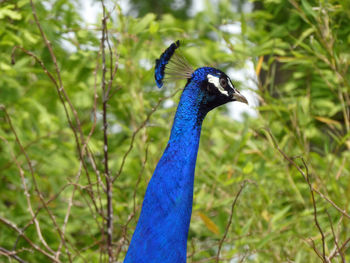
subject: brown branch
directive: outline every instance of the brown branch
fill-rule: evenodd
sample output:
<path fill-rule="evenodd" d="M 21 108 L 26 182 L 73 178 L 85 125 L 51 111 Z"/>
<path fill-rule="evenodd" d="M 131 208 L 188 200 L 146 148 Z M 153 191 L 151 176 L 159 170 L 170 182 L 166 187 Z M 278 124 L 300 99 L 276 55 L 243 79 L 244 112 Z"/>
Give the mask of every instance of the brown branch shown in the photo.
<path fill-rule="evenodd" d="M 95 171 L 97 170 L 95 165 L 94 167 L 93 157 L 90 151 L 87 150 L 87 144 L 94 130 L 95 125 L 95 121 L 91 130 L 87 141 L 84 140 L 84 136 L 81 127 L 80 121 L 77 112 L 64 89 L 60 71 L 52 46 L 50 42 L 47 38 L 42 28 L 38 18 L 33 0 L 30 0 L 32 11 L 33 17 L 47 48 L 48 48 L 52 61 L 53 61 L 57 79 L 49 72 L 44 64 L 37 56 L 30 52 L 22 48 L 19 48 L 28 55 L 34 58 L 40 65 L 43 69 L 45 73 L 51 80 L 55 86 L 61 102 L 64 108 L 67 119 L 75 137 L 77 150 L 78 150 L 79 158 L 83 166 L 89 182 L 89 187 L 87 191 L 94 206 L 96 211 L 99 212 L 98 206 L 95 201 L 94 195 L 91 187 L 92 187 L 91 181 L 87 167 L 84 157 L 85 151 L 87 152 L 92 164 Z M 69 250 L 65 243 L 64 235 L 59 228 L 55 221 L 53 216 L 49 215 L 53 221 L 55 226 L 58 231 L 61 238 L 61 242 L 58 250 L 56 255 L 59 256 L 62 243 L 65 246 L 69 261 L 71 261 L 70 254 Z M 67 108 L 65 103 L 67 103 L 73 114 L 77 126 L 74 126 Z M 15 47 L 13 51 L 12 58 L 14 64 L 14 50 L 19 47 Z M 97 97 L 95 92 L 95 103 Z M 67 211 L 71 210 L 70 209 L 69 204 Z M 79 141 L 78 131 L 80 136 L 80 140 Z M 68 220 L 67 216 L 64 220 Z M 48 212 L 50 214 L 47 208 L 45 208 Z M 39 194 L 39 198 L 42 199 L 40 196 Z M 81 143 L 83 145 L 81 148 Z"/>
<path fill-rule="evenodd" d="M 101 52 L 102 47 L 102 43 L 100 43 L 100 49 L 97 55 L 96 62 L 96 66 L 93 73 L 94 77 L 94 97 L 93 110 L 92 108 L 93 114 L 93 124 L 91 129 L 87 138 L 87 141 L 89 141 L 95 129 L 97 121 L 97 101 L 98 97 L 97 80 L 97 74 L 99 67 L 99 63 Z M 100 215 L 103 219 L 104 217 L 104 207 L 102 203 L 101 191 L 102 192 L 106 192 L 106 187 L 105 187 L 101 178 L 101 173 L 99 169 L 97 167 L 94 157 L 91 153 L 91 151 L 87 151 L 90 159 L 91 164 L 96 175 L 97 181 L 98 181 L 97 186 L 97 196 L 100 208 L 99 216 Z M 102 235 L 102 239 L 104 239 L 104 224 L 98 227 L 100 227 Z M 101 190 L 100 188 L 102 188 L 102 191 Z M 98 222 L 97 219 L 96 222 Z M 102 246 L 99 247 L 102 248 Z"/>
<path fill-rule="evenodd" d="M 314 192 L 316 192 L 318 194 L 325 200 L 329 203 L 337 210 L 343 215 L 349 219 L 350 219 L 350 215 L 348 214 L 347 213 L 345 209 L 342 209 L 331 200 L 323 194 L 318 190 L 314 188 L 313 187 Z"/>
<path fill-rule="evenodd" d="M 340 248 L 339 251 L 342 252 L 346 250 L 347 248 L 346 247 L 350 242 L 350 238 L 348 238 L 343 244 Z"/>
<path fill-rule="evenodd" d="M 50 210 L 49 209 L 40 190 L 39 189 L 35 176 L 34 169 L 32 165 L 32 163 L 21 142 L 15 130 L 10 117 L 7 112 L 6 108 L 3 105 L 1 108 L 5 114 L 8 123 L 18 145 L 23 155 L 24 155 L 30 171 L 34 187 L 34 189 L 37 194 L 42 205 L 48 214 L 56 229 L 61 239 L 63 239 L 63 245 L 65 246 L 69 261 L 71 262 L 70 253 L 66 244 L 65 238 L 61 230 L 58 225 L 54 216 Z M 42 238 L 41 242 L 45 242 L 42 244 L 46 244 L 47 248 L 49 248 L 44 239 Z M 37 229 L 40 229 L 39 224 L 37 221 Z M 31 212 L 34 218 L 34 214 L 32 209 Z M 19 170 L 23 172 L 22 168 Z M 38 234 L 41 232 L 37 230 Z M 29 195 L 28 190 L 27 193 Z M 23 178 L 24 180 L 24 175 Z M 28 205 L 30 204 L 29 202 Z"/>
<path fill-rule="evenodd" d="M 323 262 L 325 262 L 323 257 L 317 249 L 315 245 L 314 239 L 313 241 L 310 237 L 309 239 L 309 244 L 313 249 L 316 254 L 322 261 Z"/>
<path fill-rule="evenodd" d="M 350 238 L 348 238 L 342 245 L 339 249 L 340 250 L 336 250 L 332 253 L 331 254 L 328 258 L 330 260 L 332 260 L 337 254 L 338 253 L 345 253 L 343 252 L 347 249 L 346 247 L 350 242 Z"/>
<path fill-rule="evenodd" d="M 40 224 L 38 220 L 36 219 L 36 215 L 33 210 L 30 198 L 30 193 L 29 193 L 26 181 L 24 177 L 24 172 L 17 159 L 14 153 L 11 152 L 12 158 L 14 161 L 17 167 L 20 174 L 21 179 L 24 191 L 24 196 L 25 194 L 26 198 L 28 209 L 32 217 L 32 222 L 34 221 L 35 226 L 40 242 L 44 245 L 46 249 L 53 253 L 53 251 L 49 246 L 43 236 L 41 232 Z M 5 107 L 1 105 L 0 104 L 0 108 L 5 112 L 6 119 L 10 120 Z M 0 138 L 8 144 L 8 141 L 4 138 L 0 136 Z M 13 129 L 12 124 L 10 121 L 10 128 Z M 17 140 L 17 135 L 16 138 Z"/>
<path fill-rule="evenodd" d="M 235 197 L 231 206 L 231 210 L 228 222 L 225 229 L 225 232 L 223 236 L 219 242 L 218 249 L 216 257 L 216 262 L 219 262 L 220 254 L 222 247 L 223 244 L 226 238 L 230 227 L 232 223 L 234 209 L 237 201 L 242 191 L 246 185 L 246 184 L 248 181 L 246 180 L 242 182 L 240 188 Z"/>
<path fill-rule="evenodd" d="M 102 99 L 107 100 L 108 100 L 114 95 L 116 91 L 118 91 L 121 87 L 115 89 L 113 93 L 110 93 L 112 87 L 113 81 L 115 78 L 118 68 L 118 61 L 116 61 L 111 77 L 111 78 L 108 83 L 108 87 L 106 92 L 105 94 L 105 98 Z"/>
<path fill-rule="evenodd" d="M 56 258 L 38 246 L 29 239 L 15 224 L 2 217 L 0 217 L 0 222 L 1 222 L 18 233 L 20 235 L 27 241 L 27 243 L 37 251 L 44 255 L 50 259 L 54 262 L 59 262 L 61 261 L 54 259 Z"/>
<path fill-rule="evenodd" d="M 87 175 L 87 177 L 90 184 L 92 182 L 91 181 L 87 168 L 86 164 L 83 158 L 83 153 L 85 148 L 84 146 L 82 151 L 81 148 L 78 135 L 68 112 L 68 108 L 66 106 L 64 98 L 61 93 L 60 88 L 54 76 L 49 71 L 45 65 L 42 60 L 41 60 L 33 53 L 23 48 L 24 47 L 15 46 L 12 51 L 11 57 L 12 59 L 12 63 L 15 63 L 15 53 L 16 49 L 19 49 L 26 54 L 34 59 L 41 67 L 46 75 L 47 75 L 54 85 L 59 96 L 60 101 L 63 106 L 68 123 L 73 132 L 75 138 L 77 149 L 79 156 L 80 160 L 83 161 L 84 169 Z M 92 200 L 94 204 L 96 211 L 98 211 L 97 205 L 94 202 L 94 198 L 92 194 L 92 190 L 88 188 L 87 192 Z M 87 140 L 86 143 L 84 140 L 84 145 L 87 144 Z M 91 154 L 88 155 L 91 156 Z"/>
<path fill-rule="evenodd" d="M 27 263 L 27 261 L 25 261 L 15 254 L 17 254 L 17 252 L 15 251 L 10 251 L 2 247 L 0 247 L 0 255 L 2 255 L 10 257 L 16 260 L 21 263 Z"/>
<path fill-rule="evenodd" d="M 330 215 L 328 211 L 326 210 L 327 215 L 329 220 L 331 229 L 335 244 L 336 252 L 337 253 L 339 254 L 342 260 L 342 263 L 345 263 L 345 259 L 343 254 L 340 250 L 338 242 L 337 237 L 334 230 L 332 220 Z M 328 257 L 328 260 L 331 261 L 329 258 L 331 257 Z"/>
<path fill-rule="evenodd" d="M 107 206 L 106 226 L 107 228 L 107 243 L 108 259 L 110 263 L 114 262 L 113 247 L 113 217 L 112 194 L 112 184 L 113 182 L 110 174 L 108 162 L 108 129 L 107 114 L 108 94 L 114 78 L 116 74 L 117 70 L 117 64 L 112 71 L 113 63 L 113 55 L 110 44 L 108 38 L 107 18 L 106 13 L 106 8 L 103 0 L 101 0 L 102 7 L 103 11 L 102 26 L 102 37 L 101 41 L 102 57 L 102 96 L 103 118 L 103 132 L 104 144 L 103 148 L 104 156 L 104 171 L 106 184 Z M 106 60 L 105 43 L 106 41 L 110 52 L 110 60 L 111 74 L 108 87 L 106 87 L 106 72 L 107 74 Z"/>
<path fill-rule="evenodd" d="M 277 143 L 272 135 L 271 131 L 268 129 L 266 129 L 272 139 L 273 142 L 275 147 L 285 159 L 293 165 L 299 172 L 304 178 L 306 180 L 307 180 L 306 176 L 302 169 L 290 158 L 281 150 L 277 144 Z M 316 192 L 318 194 L 325 200 L 330 204 L 343 215 L 349 219 L 350 219 L 350 215 L 346 212 L 346 210 L 341 208 L 330 199 L 319 191 L 320 190 L 316 189 L 310 185 L 308 186 L 311 187 L 312 191 Z"/>
<path fill-rule="evenodd" d="M 35 221 L 39 213 L 43 208 L 43 206 L 39 206 L 36 210 L 34 214 L 34 218 L 33 216 L 30 221 L 23 227 L 21 231 L 24 233 L 27 229 L 29 226 L 33 224 L 33 221 L 35 224 Z M 46 203 L 47 206 L 53 201 L 58 198 L 58 197 L 65 189 L 65 188 L 69 186 L 69 184 L 65 184 L 53 197 L 51 197 Z M 21 236 L 18 236 L 14 245 L 13 250 L 15 250 L 19 241 L 20 237 Z M 25 181 L 22 181 L 22 182 L 24 189 L 26 189 L 26 185 Z M 16 164 L 19 170 L 21 168 L 18 163 L 16 159 Z M 14 155 L 13 158 L 16 158 Z M 1 135 L 0 137 L 1 139 Z M 29 209 L 31 209 L 30 207 Z M 21 174 L 21 171 L 20 172 Z M 21 178 L 22 180 L 22 177 Z M 24 180 L 24 177 L 23 178 Z M 26 191 L 25 192 L 26 194 Z"/>
<path fill-rule="evenodd" d="M 327 257 L 326 259 L 325 252 L 326 248 L 325 247 L 325 236 L 323 231 L 320 225 L 318 220 L 317 209 L 316 203 L 314 195 L 314 190 L 311 184 L 310 179 L 308 167 L 305 162 L 303 158 L 304 157 L 300 157 L 301 161 L 302 161 L 306 171 L 306 173 L 289 157 L 282 151 L 276 141 L 271 132 L 269 128 L 264 129 L 267 131 L 271 138 L 273 142 L 275 147 L 284 158 L 299 171 L 299 173 L 303 176 L 307 183 L 311 194 L 312 199 L 313 211 L 314 221 L 316 226 L 318 230 L 321 235 L 322 245 L 322 257 L 323 262 L 327 262 Z M 315 252 L 317 251 L 314 248 Z"/>
<path fill-rule="evenodd" d="M 80 178 L 82 167 L 82 162 L 80 162 L 80 165 L 78 173 L 76 177 L 75 184 L 72 186 L 74 187 L 71 195 L 68 202 L 68 206 L 62 227 L 62 233 L 64 236 L 66 228 L 70 216 L 71 208 L 73 204 L 73 198 L 77 188 L 76 184 L 78 183 Z M 55 258 L 58 259 L 60 255 L 63 243 L 63 241 L 61 238 L 59 246 L 57 250 Z"/>
<path fill-rule="evenodd" d="M 81 144 L 85 144 L 84 135 L 81 128 L 81 123 L 76 110 L 64 88 L 62 80 L 61 75 L 60 69 L 57 63 L 57 59 L 53 50 L 51 43 L 46 36 L 43 30 L 37 15 L 35 6 L 33 0 L 30 0 L 30 3 L 34 19 L 37 26 L 44 42 L 49 51 L 49 53 L 53 62 L 57 77 L 58 81 L 57 82 L 55 78 L 51 78 L 54 83 L 61 102 L 64 108 L 67 119 L 75 137 L 77 150 L 79 155 L 79 157 L 83 164 L 84 170 L 86 175 L 90 185 L 91 181 L 87 166 L 87 165 L 83 157 L 85 153 L 84 153 L 82 149 Z M 95 201 L 91 187 L 87 191 L 93 203 L 97 212 L 99 210 Z M 65 103 L 66 101 L 68 105 L 73 114 L 76 124 L 76 128 L 73 124 L 67 108 Z M 79 139 L 78 132 L 80 136 L 80 141 Z"/>
<path fill-rule="evenodd" d="M 325 245 L 325 236 L 323 231 L 319 223 L 318 219 L 316 202 L 315 200 L 313 188 L 311 184 L 310 179 L 308 167 L 305 162 L 305 161 L 301 156 L 301 159 L 305 168 L 306 172 L 306 180 L 311 194 L 313 207 L 314 219 L 316 226 L 318 229 L 321 235 L 322 245 L 322 257 L 325 263 L 327 260 L 325 254 L 326 250 Z"/>

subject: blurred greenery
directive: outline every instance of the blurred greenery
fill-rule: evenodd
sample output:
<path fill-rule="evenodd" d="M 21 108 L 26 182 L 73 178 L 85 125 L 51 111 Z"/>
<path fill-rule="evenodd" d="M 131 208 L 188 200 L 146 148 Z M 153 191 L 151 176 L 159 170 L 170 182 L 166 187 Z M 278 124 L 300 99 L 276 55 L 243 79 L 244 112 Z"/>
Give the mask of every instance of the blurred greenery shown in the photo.
<path fill-rule="evenodd" d="M 247 77 L 249 81 L 236 82 L 241 90 L 254 89 L 258 98 L 257 117 L 245 115 L 242 121 L 233 120 L 224 106 L 210 113 L 204 122 L 196 169 L 193 210 L 188 243 L 188 262 L 215 262 L 219 244 L 228 226 L 232 203 L 243 182 L 247 182 L 235 205 L 232 220 L 220 253 L 220 262 L 344 262 L 350 260 L 349 238 L 350 184 L 350 2 L 346 0 L 327 0 L 204 1 L 204 10 L 193 14 L 189 11 L 193 1 L 170 1 L 158 6 L 155 2 L 131 1 L 131 14 L 124 14 L 118 2 L 105 0 L 108 12 L 107 19 L 109 45 L 105 47 L 107 85 L 116 64 L 117 71 L 112 83 L 107 109 L 109 166 L 112 176 L 118 176 L 113 185 L 113 247 L 116 261 L 122 262 L 135 227 L 147 184 L 167 142 L 180 93 L 171 97 L 174 87 L 157 90 L 153 77 L 153 62 L 173 40 L 182 39 L 186 44 L 182 51 L 194 66 L 214 65 L 223 70 L 233 69 L 240 72 L 253 63 L 256 73 Z M 37 26 L 30 0 L 1 0 L 0 5 L 0 220 L 0 261 L 52 262 L 108 262 L 106 243 L 106 194 L 104 190 L 104 153 L 101 86 L 103 72 L 101 40 L 102 4 L 96 1 L 99 17 L 96 24 L 87 24 L 81 13 L 81 3 L 76 0 L 47 0 L 34 2 L 36 15 L 49 44 L 45 42 Z M 311 192 L 314 194 L 320 231 L 316 225 Z M 226 30 L 233 25 L 239 26 L 240 30 Z M 285 159 L 278 149 L 290 159 Z M 57 58 L 57 66 L 51 54 Z"/>

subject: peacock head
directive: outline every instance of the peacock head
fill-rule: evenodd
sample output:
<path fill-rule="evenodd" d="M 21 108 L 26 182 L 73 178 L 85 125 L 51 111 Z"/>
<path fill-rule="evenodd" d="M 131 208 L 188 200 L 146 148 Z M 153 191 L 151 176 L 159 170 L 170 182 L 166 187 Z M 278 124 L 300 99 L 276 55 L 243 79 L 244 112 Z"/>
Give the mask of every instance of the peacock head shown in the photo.
<path fill-rule="evenodd" d="M 201 100 L 202 107 L 205 107 L 208 111 L 214 108 L 229 102 L 236 101 L 242 102 L 248 104 L 246 99 L 234 86 L 230 78 L 223 72 L 215 68 L 209 67 L 202 67 L 194 71 L 191 78 L 188 82 L 194 82 L 201 90 L 202 96 L 202 102 Z"/>
<path fill-rule="evenodd" d="M 156 60 L 155 73 L 155 81 L 160 89 L 163 85 L 164 81 L 180 79 L 187 79 L 188 81 L 185 89 L 189 90 L 192 89 L 194 94 L 197 94 L 202 109 L 207 112 L 216 107 L 232 101 L 239 101 L 248 104 L 246 99 L 234 86 L 231 80 L 224 72 L 212 67 L 203 67 L 193 70 L 192 68 L 183 56 L 176 52 L 180 44 L 179 40 L 171 44 L 163 53 L 160 58 Z"/>

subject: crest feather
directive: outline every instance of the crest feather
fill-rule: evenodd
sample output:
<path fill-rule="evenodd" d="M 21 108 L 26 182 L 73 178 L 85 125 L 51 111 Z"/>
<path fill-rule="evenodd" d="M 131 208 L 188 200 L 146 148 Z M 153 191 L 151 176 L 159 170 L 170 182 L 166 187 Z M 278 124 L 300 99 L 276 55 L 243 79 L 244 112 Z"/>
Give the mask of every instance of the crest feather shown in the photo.
<path fill-rule="evenodd" d="M 156 60 L 155 73 L 155 79 L 158 87 L 161 88 L 164 82 L 171 80 L 183 79 L 187 79 L 191 78 L 192 74 L 194 71 L 190 65 L 185 58 L 176 51 L 180 46 L 180 41 L 178 40 L 171 44 L 162 54 L 160 58 Z"/>

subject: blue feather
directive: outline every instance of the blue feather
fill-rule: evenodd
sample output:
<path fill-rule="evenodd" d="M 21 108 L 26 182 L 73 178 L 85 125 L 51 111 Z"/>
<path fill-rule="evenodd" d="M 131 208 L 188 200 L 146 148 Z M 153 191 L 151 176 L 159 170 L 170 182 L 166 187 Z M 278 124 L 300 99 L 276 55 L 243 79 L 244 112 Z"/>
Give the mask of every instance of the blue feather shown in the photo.
<path fill-rule="evenodd" d="M 160 58 L 156 60 L 155 73 L 155 79 L 158 87 L 161 88 L 163 85 L 163 80 L 165 72 L 165 67 L 168 63 L 170 59 L 173 55 L 175 51 L 180 45 L 180 41 L 178 39 L 177 41 L 171 44 L 162 54 Z"/>
<path fill-rule="evenodd" d="M 164 82 L 168 80 L 185 79 L 191 79 L 193 72 L 194 72 L 192 68 L 186 60 L 186 59 L 179 54 L 178 49 L 180 46 L 180 41 L 175 41 L 177 42 L 171 44 L 160 57 L 161 58 L 156 60 L 155 73 L 155 79 L 158 87 L 161 88 L 164 84 Z"/>

